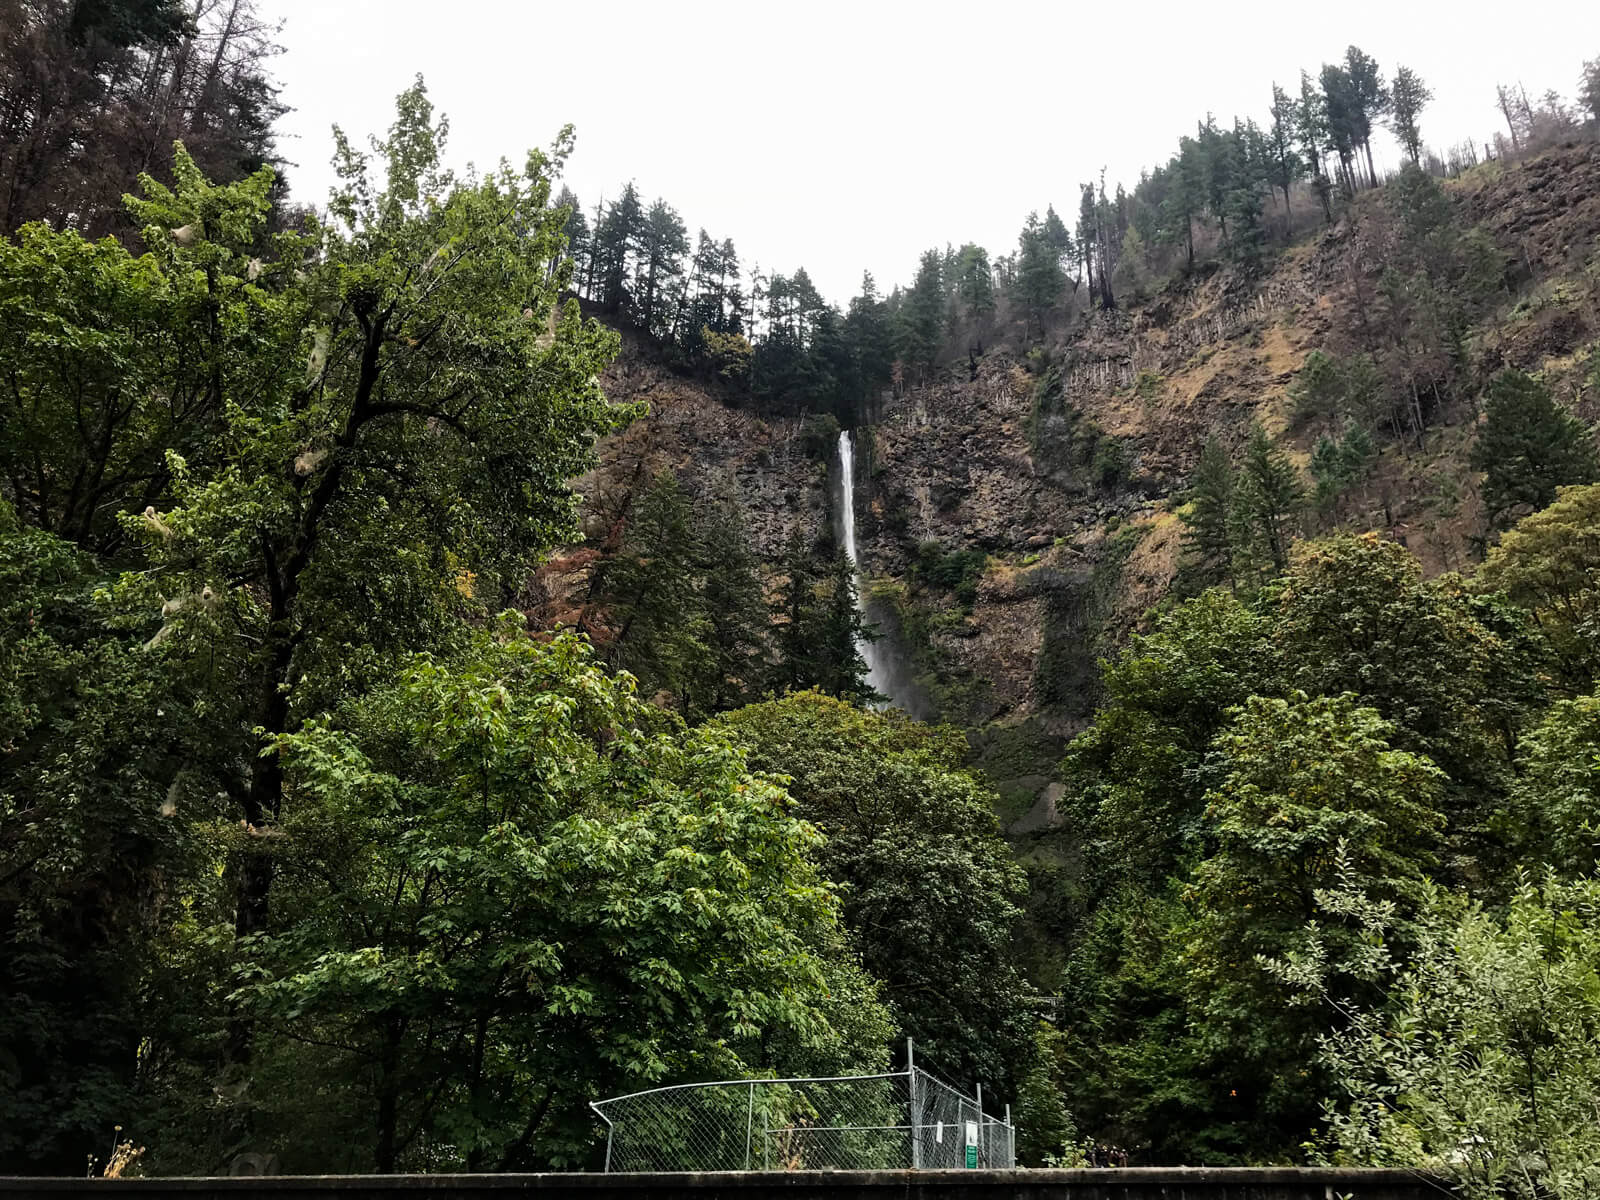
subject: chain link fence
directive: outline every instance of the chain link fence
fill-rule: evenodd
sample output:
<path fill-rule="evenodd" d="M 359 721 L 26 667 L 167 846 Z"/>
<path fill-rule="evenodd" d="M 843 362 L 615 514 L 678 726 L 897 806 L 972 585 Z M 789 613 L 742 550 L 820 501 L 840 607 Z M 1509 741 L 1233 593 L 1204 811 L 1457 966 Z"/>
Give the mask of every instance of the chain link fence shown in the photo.
<path fill-rule="evenodd" d="M 912 1064 L 906 1071 L 866 1076 L 721 1081 L 661 1087 L 591 1103 L 607 1129 L 606 1168 L 607 1172 L 762 1171 L 1010 1168 L 1015 1165 L 1015 1140 L 1007 1106 L 1005 1120 L 983 1113 L 980 1099 L 968 1096 Z"/>

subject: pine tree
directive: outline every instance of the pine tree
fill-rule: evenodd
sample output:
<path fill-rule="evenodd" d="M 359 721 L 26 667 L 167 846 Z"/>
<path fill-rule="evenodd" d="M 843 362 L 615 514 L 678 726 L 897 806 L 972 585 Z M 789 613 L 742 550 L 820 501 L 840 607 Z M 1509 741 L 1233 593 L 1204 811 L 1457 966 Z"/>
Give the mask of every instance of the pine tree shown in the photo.
<path fill-rule="evenodd" d="M 1577 96 L 1579 103 L 1588 114 L 1588 119 L 1591 124 L 1600 124 L 1600 57 L 1585 61 L 1578 83 Z"/>
<path fill-rule="evenodd" d="M 1290 215 L 1290 190 L 1293 184 L 1302 174 L 1302 164 L 1294 148 L 1296 125 L 1296 106 L 1287 93 L 1274 82 L 1272 88 L 1271 128 L 1267 136 L 1270 176 L 1272 184 L 1283 192 L 1286 221 L 1286 237 Z"/>
<path fill-rule="evenodd" d="M 943 259 L 939 250 L 929 250 L 922 255 L 915 281 L 904 297 L 896 327 L 896 345 L 898 357 L 917 370 L 920 381 L 925 381 L 933 366 L 941 345 L 942 319 L 944 306 Z"/>
<path fill-rule="evenodd" d="M 1030 213 L 1019 240 L 1016 287 L 1019 298 L 1042 335 L 1046 316 L 1060 298 L 1065 282 L 1056 251 L 1036 213 Z"/>
<path fill-rule="evenodd" d="M 961 247 L 955 262 L 955 286 L 960 305 L 967 319 L 981 323 L 993 315 L 995 308 L 992 272 L 986 249 L 970 243 Z"/>
<path fill-rule="evenodd" d="M 1188 493 L 1188 505 L 1181 515 L 1186 529 L 1181 540 L 1185 556 L 1183 571 L 1198 589 L 1233 580 L 1232 563 L 1232 512 L 1235 488 L 1235 474 L 1228 452 L 1214 436 L 1204 444 Z"/>
<path fill-rule="evenodd" d="M 704 640 L 708 652 L 692 688 L 688 709 L 698 715 L 708 715 L 758 700 L 766 690 L 770 671 L 768 630 L 769 618 L 759 562 L 752 548 L 740 506 L 730 498 L 709 506 L 697 525 L 697 570 L 702 580 L 698 600 L 706 625 Z"/>
<path fill-rule="evenodd" d="M 679 214 L 663 200 L 657 199 L 646 214 L 639 232 L 636 289 L 640 325 L 657 337 L 665 337 L 674 326 L 673 315 L 666 309 L 675 283 L 683 273 L 683 260 L 688 251 L 687 231 Z"/>
<path fill-rule="evenodd" d="M 566 244 L 562 256 L 578 263 L 586 262 L 589 252 L 590 231 L 579 200 L 569 188 L 563 187 L 551 207 L 566 209 L 568 215 L 564 231 Z M 557 263 L 552 262 L 552 274 Z M 578 283 L 575 277 L 574 286 Z"/>
<path fill-rule="evenodd" d="M 815 644 L 818 651 L 815 656 L 816 686 L 828 694 L 863 703 L 870 703 L 882 699 L 867 682 L 868 669 L 859 649 L 863 642 L 874 638 L 875 632 L 867 626 L 859 604 L 855 569 L 841 550 L 832 558 L 826 579 L 827 602 L 821 613 L 822 621 Z"/>
<path fill-rule="evenodd" d="M 1304 499 L 1304 490 L 1299 472 L 1284 450 L 1275 445 L 1264 429 L 1257 422 L 1252 427 L 1239 473 L 1235 496 L 1235 504 L 1245 530 L 1264 548 L 1277 574 L 1287 567 L 1288 550 Z"/>
<path fill-rule="evenodd" d="M 1360 143 L 1360 114 L 1353 83 L 1343 67 L 1326 63 L 1321 70 L 1322 106 L 1327 134 L 1327 144 L 1338 160 L 1340 182 L 1348 194 L 1358 190 L 1354 164 L 1356 148 Z"/>
<path fill-rule="evenodd" d="M 1374 126 L 1388 109 L 1390 96 L 1375 60 L 1353 45 L 1347 48 L 1345 64 L 1346 77 L 1349 81 L 1350 119 L 1350 132 L 1354 143 L 1364 150 L 1367 163 L 1369 185 L 1375 187 L 1377 182 L 1370 143 Z"/>
<path fill-rule="evenodd" d="M 1485 401 L 1485 418 L 1470 453 L 1471 467 L 1485 473 L 1481 491 L 1490 529 L 1509 526 L 1519 516 L 1542 509 L 1554 502 L 1559 487 L 1593 482 L 1600 477 L 1600 464 L 1591 432 L 1583 422 L 1556 403 L 1546 387 L 1523 372 L 1506 369 L 1490 382 Z"/>
<path fill-rule="evenodd" d="M 631 268 L 636 262 L 644 228 L 644 214 L 634 185 L 630 182 L 619 199 L 598 223 L 594 236 L 599 300 L 605 312 L 615 315 L 629 310 L 634 299 L 629 288 Z"/>
<path fill-rule="evenodd" d="M 691 680 L 705 670 L 707 622 L 696 588 L 696 564 L 700 556 L 689 502 L 672 472 L 663 470 L 633 505 L 619 552 L 597 573 L 596 586 L 607 605 L 613 633 L 605 651 L 610 665 L 633 672 L 647 697 L 663 690 L 681 699 Z"/>
<path fill-rule="evenodd" d="M 1434 96 L 1419 75 L 1406 66 L 1399 66 L 1389 93 L 1389 126 L 1414 164 L 1420 164 L 1421 137 L 1418 119 L 1422 110 Z"/>

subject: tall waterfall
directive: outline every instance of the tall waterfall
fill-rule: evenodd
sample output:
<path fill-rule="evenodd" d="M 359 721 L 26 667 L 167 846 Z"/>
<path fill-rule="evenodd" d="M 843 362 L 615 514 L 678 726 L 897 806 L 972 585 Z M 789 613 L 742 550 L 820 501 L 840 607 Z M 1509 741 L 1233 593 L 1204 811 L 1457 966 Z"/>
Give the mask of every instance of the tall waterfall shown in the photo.
<path fill-rule="evenodd" d="M 866 611 L 855 534 L 854 499 L 854 460 L 853 439 L 849 430 L 841 430 L 838 441 L 838 454 L 840 471 L 841 501 L 839 507 L 844 550 L 857 579 L 857 606 L 865 618 Z M 871 641 L 857 638 L 856 649 L 868 667 L 867 682 L 876 691 L 894 701 L 887 678 L 875 646 Z"/>

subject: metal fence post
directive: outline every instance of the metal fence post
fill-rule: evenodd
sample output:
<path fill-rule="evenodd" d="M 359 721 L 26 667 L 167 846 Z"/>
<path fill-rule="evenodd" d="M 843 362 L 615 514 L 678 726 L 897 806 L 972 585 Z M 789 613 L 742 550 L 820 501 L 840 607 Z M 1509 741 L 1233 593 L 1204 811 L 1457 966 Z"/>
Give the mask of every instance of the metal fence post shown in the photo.
<path fill-rule="evenodd" d="M 979 1165 L 985 1167 L 989 1165 L 985 1145 L 986 1140 L 985 1117 L 983 1105 L 983 1093 L 981 1083 L 976 1083 L 976 1095 L 978 1143 L 977 1149 L 978 1153 Z"/>
<path fill-rule="evenodd" d="M 1011 1106 L 1008 1102 L 1005 1107 L 1005 1125 L 1007 1132 L 1007 1160 L 1004 1166 L 1009 1169 L 1015 1169 L 1015 1137 L 1011 1115 Z"/>
<path fill-rule="evenodd" d="M 908 1117 L 908 1127 L 911 1144 L 910 1160 L 912 1169 L 920 1169 L 922 1156 L 919 1123 L 920 1117 L 919 1092 L 916 1066 L 914 1056 L 914 1043 L 912 1038 L 907 1037 Z"/>
<path fill-rule="evenodd" d="M 747 1106 L 747 1130 L 745 1160 L 744 1170 L 749 1172 L 751 1163 L 751 1140 L 753 1125 L 753 1106 L 754 1082 L 752 1081 L 749 1086 Z"/>

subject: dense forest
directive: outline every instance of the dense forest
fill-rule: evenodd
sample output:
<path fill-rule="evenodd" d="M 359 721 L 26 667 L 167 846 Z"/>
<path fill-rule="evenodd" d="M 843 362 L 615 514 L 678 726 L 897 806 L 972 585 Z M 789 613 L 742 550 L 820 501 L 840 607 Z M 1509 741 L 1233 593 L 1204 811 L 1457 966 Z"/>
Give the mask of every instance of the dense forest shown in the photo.
<path fill-rule="evenodd" d="M 589 208 L 562 183 L 574 131 L 492 172 L 451 171 L 443 121 L 419 78 L 370 145 L 336 133 L 338 186 L 323 208 L 291 206 L 275 142 L 274 30 L 247 0 L 9 4 L 0 56 L 0 1171 L 207 1174 L 262 1152 L 291 1172 L 597 1169 L 604 1146 L 589 1100 L 659 1083 L 885 1070 L 912 1036 L 921 1057 L 1013 1107 L 1022 1165 L 1331 1162 L 1427 1170 L 1478 1196 L 1589 1196 L 1600 1172 L 1600 448 L 1600 57 L 1582 66 L 1575 101 L 1491 84 L 1506 130 L 1438 153 L 1423 140 L 1428 84 L 1353 47 L 1291 88 L 1265 82 L 1266 119 L 1205 117 L 1132 186 L 1082 183 L 1075 206 L 1028 217 L 1013 248 L 930 248 L 906 284 L 829 305 L 804 270 L 765 272 L 631 183 Z M 989 436 L 1012 438 L 1049 519 L 979 496 L 936 433 L 944 419 L 976 461 Z M 1278 344 L 1262 313 L 1290 295 L 1301 347 L 1265 376 L 1214 372 L 1217 407 L 1162 419 L 1184 376 Z M 917 698 L 874 688 L 863 652 L 881 639 L 916 677 Z M 1128 615 L 1126 564 L 1164 537 L 1171 551 Z M 998 614 L 1012 596 L 1036 606 L 1030 654 Z M 1017 813 L 1008 782 L 1038 775 L 1045 819 Z M 836 486 L 842 430 L 864 464 L 852 493 Z M 845 554 L 840 508 L 859 513 L 868 562 Z M 1371 146 L 1386 128 L 1406 160 L 1385 176 Z M 747 454 L 738 471 L 705 468 L 711 452 Z"/>

